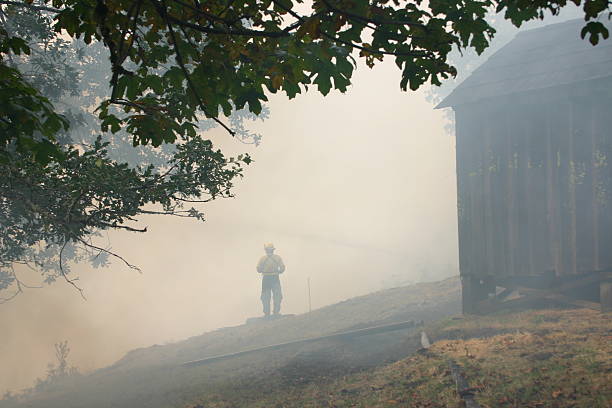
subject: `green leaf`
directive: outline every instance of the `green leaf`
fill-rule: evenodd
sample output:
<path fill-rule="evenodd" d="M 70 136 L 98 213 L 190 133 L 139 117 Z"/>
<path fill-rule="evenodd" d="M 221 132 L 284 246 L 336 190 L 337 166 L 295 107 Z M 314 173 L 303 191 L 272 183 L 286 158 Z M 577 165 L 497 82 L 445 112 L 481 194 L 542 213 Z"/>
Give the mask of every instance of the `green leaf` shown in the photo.
<path fill-rule="evenodd" d="M 582 29 L 580 34 L 582 39 L 589 35 L 589 40 L 592 45 L 597 45 L 599 41 L 599 36 L 605 39 L 609 39 L 609 32 L 607 28 L 600 22 L 588 22 Z"/>

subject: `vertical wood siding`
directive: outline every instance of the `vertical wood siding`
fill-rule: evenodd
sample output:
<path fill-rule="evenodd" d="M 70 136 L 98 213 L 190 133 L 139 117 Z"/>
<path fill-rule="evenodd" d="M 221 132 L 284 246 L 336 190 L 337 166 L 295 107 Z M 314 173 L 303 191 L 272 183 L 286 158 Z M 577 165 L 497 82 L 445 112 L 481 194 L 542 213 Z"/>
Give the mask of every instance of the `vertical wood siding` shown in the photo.
<path fill-rule="evenodd" d="M 612 269 L 612 116 L 609 110 L 612 98 L 605 96 L 598 100 L 591 98 L 556 98 L 543 103 L 482 104 L 456 107 L 457 165 L 460 269 L 462 275 L 478 276 L 531 276 L 553 271 L 560 276 Z"/>

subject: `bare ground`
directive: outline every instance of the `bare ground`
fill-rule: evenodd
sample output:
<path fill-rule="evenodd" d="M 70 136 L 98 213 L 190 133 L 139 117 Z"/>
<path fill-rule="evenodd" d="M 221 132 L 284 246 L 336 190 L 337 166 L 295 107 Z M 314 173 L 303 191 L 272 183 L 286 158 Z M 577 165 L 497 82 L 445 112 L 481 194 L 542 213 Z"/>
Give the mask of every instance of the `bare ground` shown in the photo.
<path fill-rule="evenodd" d="M 327 382 L 402 359 L 414 352 L 420 346 L 418 328 L 390 333 L 373 335 L 342 341 L 338 340 L 288 347 L 279 350 L 256 353 L 197 367 L 183 367 L 184 362 L 266 345 L 319 336 L 376 325 L 409 320 L 431 322 L 460 312 L 460 286 L 457 277 L 440 282 L 419 284 L 386 290 L 355 298 L 302 315 L 221 329 L 172 344 L 134 350 L 112 365 L 84 376 L 57 383 L 42 392 L 32 393 L 22 398 L 0 401 L 0 407 L 65 408 L 139 407 L 156 408 L 197 406 L 196 401 L 207 399 L 207 406 L 226 399 L 228 395 L 235 396 L 235 401 L 223 406 L 249 406 L 273 388 L 301 387 L 321 382 Z"/>

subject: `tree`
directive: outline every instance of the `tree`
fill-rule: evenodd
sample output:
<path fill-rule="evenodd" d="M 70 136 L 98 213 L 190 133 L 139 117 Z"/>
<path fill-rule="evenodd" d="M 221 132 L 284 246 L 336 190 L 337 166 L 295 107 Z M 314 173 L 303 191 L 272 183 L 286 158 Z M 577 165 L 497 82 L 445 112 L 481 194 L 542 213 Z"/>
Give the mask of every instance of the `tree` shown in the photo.
<path fill-rule="evenodd" d="M 85 47 L 84 43 L 59 36 L 52 29 L 52 20 L 44 13 L 28 8 L 4 8 L 0 14 L 6 28 L 27 42 L 31 56 L 10 55 L 11 68 L 18 69 L 29 85 L 39 90 L 41 95 L 58 107 L 69 130 L 57 134 L 57 144 L 43 144 L 42 148 L 58 149 L 62 160 L 37 155 L 40 151 L 34 150 L 30 156 L 20 149 L 19 140 L 9 149 L 0 165 L 3 177 L 0 181 L 0 225 L 0 290 L 11 287 L 15 289 L 9 297 L 16 295 L 25 287 L 15 274 L 14 264 L 25 264 L 40 271 L 46 283 L 64 275 L 67 280 L 70 270 L 68 261 L 90 260 L 95 267 L 107 265 L 108 248 L 97 248 L 89 238 L 102 229 L 113 228 L 142 231 L 146 228 L 108 224 L 108 217 L 125 220 L 139 214 L 154 213 L 203 218 L 203 214 L 193 208 L 181 209 L 187 201 L 203 201 L 230 195 L 231 180 L 240 174 L 240 165 L 250 159 L 246 155 L 231 161 L 212 149 L 212 144 L 200 138 L 194 138 L 180 146 L 166 145 L 155 148 L 146 145 L 135 149 L 125 131 L 105 135 L 104 144 L 98 139 L 99 123 L 95 114 L 96 100 L 107 96 L 110 73 L 107 52 L 101 43 Z M 246 131 L 243 121 L 255 118 L 252 114 L 240 110 L 228 119 L 238 129 L 237 138 L 245 143 L 258 143 L 260 136 Z M 161 186 L 164 203 L 155 200 L 151 194 Z M 208 197 L 194 196 L 189 200 L 190 191 L 199 191 Z M 205 121 L 197 123 L 202 130 L 214 125 Z M 161 204 L 161 211 L 142 205 L 156 203 Z M 197 173 L 193 168 L 206 169 L 206 176 Z M 77 199 L 75 187 L 82 191 Z M 6 118 L 16 118 L 9 112 Z"/>
<path fill-rule="evenodd" d="M 0 0 L 3 19 L 0 34 L 0 161 L 3 173 L 11 176 L 1 186 L 0 219 L 10 233 L 2 235 L 1 261 L 5 269 L 22 260 L 37 243 L 53 244 L 61 248 L 56 264 L 64 275 L 62 256 L 75 243 L 99 251 L 88 239 L 99 230 L 111 228 L 144 231 L 128 223 L 140 214 L 151 212 L 202 218 L 202 214 L 196 209 L 181 210 L 183 204 L 230 196 L 232 181 L 250 161 L 248 155 L 229 160 L 198 134 L 202 119 L 210 119 L 235 136 L 235 130 L 221 119 L 242 108 L 259 115 L 267 93 L 283 92 L 292 98 L 314 86 L 324 96 L 334 89 L 344 92 L 349 85 L 358 57 L 371 67 L 386 57 L 392 57 L 400 70 L 400 88 L 416 90 L 425 83 L 436 85 L 456 75 L 456 69 L 448 60 L 453 49 L 472 49 L 481 54 L 496 33 L 485 17 L 493 10 L 517 26 L 550 13 L 555 14 L 568 4 L 568 0 L 432 0 L 428 2 L 399 0 L 314 0 L 310 6 L 291 0 L 81 0 L 24 1 Z M 56 34 L 48 41 L 60 44 L 63 38 L 78 39 L 88 45 L 101 44 L 109 57 L 108 81 L 111 87 L 96 108 L 101 134 L 86 150 L 59 141 L 71 125 L 67 112 L 58 111 L 43 88 L 47 82 L 37 82 L 24 75 L 23 67 L 34 64 L 36 56 L 28 32 L 14 32 L 11 20 L 27 10 L 48 16 Z M 170 161 L 153 166 L 132 167 L 107 157 L 114 133 L 128 136 L 134 146 L 176 144 L 176 152 Z M 583 7 L 586 24 L 580 34 L 595 44 L 609 33 L 598 17 L 609 10 L 609 0 L 571 0 Z M 145 210 L 149 204 L 161 205 L 161 211 Z"/>

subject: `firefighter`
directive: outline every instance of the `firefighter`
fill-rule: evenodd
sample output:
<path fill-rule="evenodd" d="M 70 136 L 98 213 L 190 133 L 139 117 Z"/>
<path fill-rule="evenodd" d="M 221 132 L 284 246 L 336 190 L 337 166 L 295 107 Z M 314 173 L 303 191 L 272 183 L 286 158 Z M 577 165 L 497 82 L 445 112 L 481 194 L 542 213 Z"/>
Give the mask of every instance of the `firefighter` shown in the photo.
<path fill-rule="evenodd" d="M 262 275 L 262 286 L 261 299 L 263 306 L 263 310 L 266 317 L 270 316 L 270 302 L 272 296 L 273 298 L 273 311 L 274 315 L 279 315 L 282 297 L 281 285 L 280 284 L 279 275 L 284 272 L 285 266 L 280 256 L 274 253 L 275 247 L 271 242 L 264 245 L 265 255 L 261 257 L 257 265 L 257 272 Z"/>

